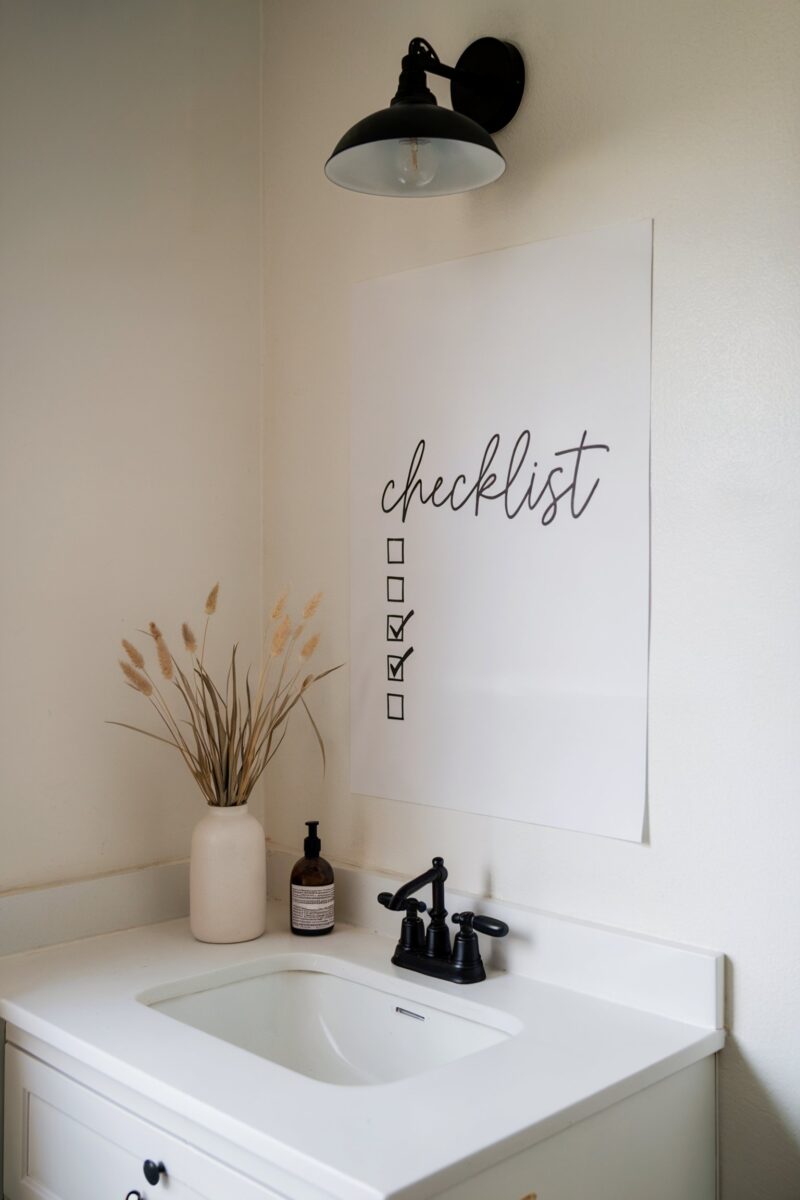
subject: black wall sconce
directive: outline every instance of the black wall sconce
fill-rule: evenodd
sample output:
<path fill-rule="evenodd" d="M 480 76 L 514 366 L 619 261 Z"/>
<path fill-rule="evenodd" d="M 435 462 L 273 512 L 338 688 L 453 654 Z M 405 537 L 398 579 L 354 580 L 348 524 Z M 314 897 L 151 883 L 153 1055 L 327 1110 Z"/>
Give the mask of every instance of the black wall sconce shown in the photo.
<path fill-rule="evenodd" d="M 487 36 L 470 44 L 453 67 L 444 65 L 428 42 L 421 38 L 413 38 L 403 59 L 398 88 L 391 105 L 360 120 L 341 138 L 325 165 L 325 173 L 332 182 L 348 189 L 374 195 L 419 197 L 445 195 L 474 189 L 495 181 L 503 174 L 506 164 L 491 135 L 506 126 L 516 113 L 524 91 L 525 73 L 522 55 L 512 44 Z M 427 72 L 450 79 L 452 110 L 439 107 L 435 95 L 427 88 Z"/>

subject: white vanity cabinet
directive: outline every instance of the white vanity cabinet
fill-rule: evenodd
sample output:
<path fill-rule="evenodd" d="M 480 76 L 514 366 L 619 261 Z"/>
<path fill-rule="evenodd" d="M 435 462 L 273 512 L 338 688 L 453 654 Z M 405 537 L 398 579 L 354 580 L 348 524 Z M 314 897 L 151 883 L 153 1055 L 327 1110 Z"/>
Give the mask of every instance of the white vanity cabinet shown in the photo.
<path fill-rule="evenodd" d="M 164 1200 L 287 1200 L 277 1192 L 264 1187 L 208 1155 L 42 1061 L 10 1044 L 6 1048 L 4 1190 L 7 1200 L 123 1200 L 132 1192 L 131 1199 Z M 143 1165 L 146 1160 L 164 1164 L 167 1172 L 155 1186 L 146 1182 Z"/>
<path fill-rule="evenodd" d="M 722 1048 L 722 956 L 533 914 L 527 936 L 543 978 L 496 969 L 475 989 L 415 977 L 390 965 L 394 938 L 346 925 L 310 951 L 281 926 L 249 944 L 210 947 L 191 938 L 185 920 L 166 922 L 0 959 L 0 1037 L 5 1023 L 5 1117 L 4 1192 L 6 1200 L 285 1200 L 528 1200 L 715 1200 L 715 1053 Z M 154 1184 L 145 1178 L 144 1163 L 163 1163 L 167 1172 Z"/>
<path fill-rule="evenodd" d="M 169 1132 L 34 1055 L 9 1044 L 6 1050 L 5 1197 L 9 1200 L 126 1200 L 237 1200 L 304 1200 L 307 1193 L 302 1183 L 278 1193 Z M 597 1200 L 675 1200 L 712 1200 L 715 1194 L 714 1061 L 708 1057 L 633 1096 L 451 1188 L 435 1193 L 439 1200 L 571 1200 L 591 1196 Z M 155 1187 L 144 1180 L 144 1161 L 163 1163 L 167 1172 Z M 197 1127 L 195 1142 L 202 1142 L 204 1132 Z"/>

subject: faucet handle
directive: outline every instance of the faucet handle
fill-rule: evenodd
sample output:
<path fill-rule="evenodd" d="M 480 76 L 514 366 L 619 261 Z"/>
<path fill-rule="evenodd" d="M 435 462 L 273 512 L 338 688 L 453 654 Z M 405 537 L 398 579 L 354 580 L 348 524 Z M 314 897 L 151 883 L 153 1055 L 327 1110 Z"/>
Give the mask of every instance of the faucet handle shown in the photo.
<path fill-rule="evenodd" d="M 427 907 L 425 903 L 412 896 L 403 903 L 398 911 L 405 910 L 413 917 L 419 913 L 425 912 Z M 392 893 L 388 892 L 380 892 L 377 897 L 378 902 L 383 906 L 388 908 L 392 899 Z"/>
<path fill-rule="evenodd" d="M 472 930 L 494 937 L 505 937 L 509 932 L 509 926 L 503 921 L 471 912 L 452 914 L 452 921 L 461 926 L 462 933 Z"/>

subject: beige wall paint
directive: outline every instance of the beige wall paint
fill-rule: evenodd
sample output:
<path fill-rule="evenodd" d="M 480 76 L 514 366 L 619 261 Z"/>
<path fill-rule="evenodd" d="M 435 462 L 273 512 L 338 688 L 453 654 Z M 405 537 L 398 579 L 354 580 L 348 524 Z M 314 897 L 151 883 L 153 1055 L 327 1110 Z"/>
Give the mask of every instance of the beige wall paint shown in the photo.
<path fill-rule="evenodd" d="M 138 723 L 146 716 L 143 699 L 124 687 L 116 662 L 120 639 L 155 618 L 174 639 L 181 620 L 198 618 L 209 586 L 221 578 L 218 645 L 240 637 L 253 653 L 258 616 L 260 565 L 260 5 L 254 0 L 228 5 L 209 0 L 2 0 L 0 7 L 0 563 L 0 891 L 183 856 L 203 800 L 169 749 L 102 723 L 112 717 Z"/>
<path fill-rule="evenodd" d="M 561 912 L 725 950 L 730 956 L 730 1040 L 721 1071 L 723 1200 L 796 1200 L 800 1174 L 800 1050 L 795 1027 L 800 983 L 799 742 L 797 596 L 800 589 L 798 372 L 800 8 L 793 0 L 521 0 L 376 3 L 369 0 L 270 0 L 265 9 L 266 315 L 265 581 L 272 590 L 289 580 L 301 594 L 322 583 L 327 590 L 326 651 L 329 658 L 348 656 L 348 500 L 349 296 L 353 281 L 505 246 L 644 217 L 655 218 L 652 465 L 652 613 L 649 841 L 641 846 L 349 794 L 347 679 L 334 677 L 317 696 L 314 709 L 329 739 L 330 767 L 322 784 L 310 734 L 298 725 L 269 782 L 268 833 L 297 847 L 305 818 L 319 815 L 328 851 L 352 862 L 416 873 L 433 853 L 443 853 L 458 886 Z M 424 34 L 448 62 L 474 37 L 490 32 L 521 45 L 531 74 L 523 109 L 500 140 L 510 163 L 504 180 L 475 194 L 422 202 L 382 200 L 343 192 L 325 181 L 321 166 L 340 134 L 358 118 L 388 102 L 407 39 Z M 404 361 L 388 365 L 414 384 L 414 348 Z"/>

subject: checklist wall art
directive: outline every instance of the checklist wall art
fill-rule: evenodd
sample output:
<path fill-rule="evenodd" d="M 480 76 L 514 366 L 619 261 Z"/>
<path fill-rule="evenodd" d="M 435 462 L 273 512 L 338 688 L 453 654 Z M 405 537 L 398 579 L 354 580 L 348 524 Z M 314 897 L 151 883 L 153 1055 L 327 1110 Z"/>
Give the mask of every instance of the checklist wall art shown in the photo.
<path fill-rule="evenodd" d="M 354 792 L 640 841 L 645 810 L 649 569 L 649 415 L 652 224 L 647 221 L 494 252 L 358 284 L 353 316 L 351 760 Z"/>

